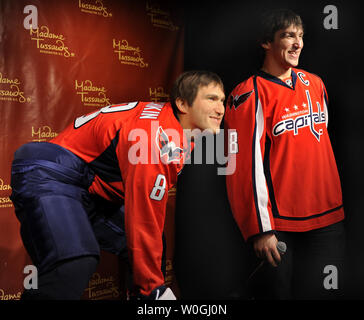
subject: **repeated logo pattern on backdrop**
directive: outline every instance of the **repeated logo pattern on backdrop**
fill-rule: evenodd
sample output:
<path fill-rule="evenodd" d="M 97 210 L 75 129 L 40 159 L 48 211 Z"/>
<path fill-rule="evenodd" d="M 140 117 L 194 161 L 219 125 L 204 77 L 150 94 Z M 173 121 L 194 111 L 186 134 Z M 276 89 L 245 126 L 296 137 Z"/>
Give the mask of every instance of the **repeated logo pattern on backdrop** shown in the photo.
<path fill-rule="evenodd" d="M 172 1 L 154 0 L 137 1 L 119 0 L 40 0 L 22 1 L 2 0 L 0 4 L 0 142 L 2 155 L 0 161 L 0 300 L 19 299 L 23 287 L 24 267 L 32 263 L 24 250 L 19 233 L 19 224 L 15 216 L 13 205 L 9 197 L 11 193 L 10 180 L 10 167 L 14 152 L 22 144 L 33 141 L 38 142 L 48 141 L 59 134 L 74 118 L 111 104 L 134 101 L 167 101 L 173 81 L 183 70 L 183 23 L 181 9 Z M 99 268 L 92 278 L 83 299 L 125 299 L 123 267 L 114 256 L 104 253 Z M 170 194 L 169 214 L 173 215 L 175 192 Z M 171 261 L 167 261 L 168 271 L 173 271 Z M 170 272 L 166 277 L 167 281 L 172 282 L 172 276 Z M 173 224 L 173 217 L 168 217 L 167 224 Z M 173 238 L 173 232 L 166 227 L 167 233 Z"/>

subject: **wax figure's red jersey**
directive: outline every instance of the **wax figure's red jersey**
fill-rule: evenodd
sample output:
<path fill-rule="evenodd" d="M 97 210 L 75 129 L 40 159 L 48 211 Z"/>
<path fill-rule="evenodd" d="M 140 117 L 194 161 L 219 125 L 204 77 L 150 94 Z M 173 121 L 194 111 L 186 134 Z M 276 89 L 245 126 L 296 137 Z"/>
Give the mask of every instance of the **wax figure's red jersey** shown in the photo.
<path fill-rule="evenodd" d="M 327 129 L 328 118 L 326 89 L 320 77 L 298 69 L 292 69 L 291 78 L 289 84 L 262 71 L 238 85 L 232 92 L 228 100 L 225 117 L 225 129 L 236 129 L 235 140 L 237 153 L 229 156 L 236 156 L 236 171 L 227 177 L 227 190 L 233 213 L 245 239 L 255 235 L 273 230 L 301 232 L 326 226 L 342 220 L 344 216 L 340 181 Z"/>
<path fill-rule="evenodd" d="M 59 145 L 71 151 L 88 163 L 95 173 L 95 178 L 89 190 L 92 193 L 97 194 L 113 202 L 124 202 L 125 208 L 125 225 L 129 255 L 133 270 L 134 283 L 141 293 L 147 295 L 154 289 L 165 282 L 161 270 L 161 264 L 163 248 L 162 240 L 168 191 L 177 181 L 177 176 L 182 169 L 185 157 L 189 154 L 189 149 L 180 124 L 174 115 L 170 103 L 134 102 L 105 107 L 98 111 L 78 118 L 51 142 Z"/>

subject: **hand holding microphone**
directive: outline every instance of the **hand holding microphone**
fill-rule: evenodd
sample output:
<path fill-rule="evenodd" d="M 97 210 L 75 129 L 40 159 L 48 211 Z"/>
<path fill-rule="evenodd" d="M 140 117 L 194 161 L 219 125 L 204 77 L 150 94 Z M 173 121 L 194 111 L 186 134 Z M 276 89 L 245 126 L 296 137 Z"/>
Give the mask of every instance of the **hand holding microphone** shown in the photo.
<path fill-rule="evenodd" d="M 263 234 L 255 239 L 253 246 L 257 257 L 270 263 L 272 266 L 277 267 L 277 264 L 281 262 L 281 257 L 286 251 L 287 247 L 285 243 L 277 240 L 276 236 L 273 234 Z"/>
<path fill-rule="evenodd" d="M 275 235 L 270 234 L 268 235 L 263 235 L 260 241 L 257 239 L 254 243 L 254 248 L 256 253 L 258 257 L 262 259 L 262 260 L 259 264 L 249 276 L 248 281 L 250 281 L 259 269 L 260 270 L 267 260 L 272 266 L 277 267 L 277 263 L 280 263 L 281 259 L 281 255 L 284 255 L 287 249 L 286 243 L 282 241 L 278 241 Z M 274 248 L 270 247 L 273 243 Z"/>

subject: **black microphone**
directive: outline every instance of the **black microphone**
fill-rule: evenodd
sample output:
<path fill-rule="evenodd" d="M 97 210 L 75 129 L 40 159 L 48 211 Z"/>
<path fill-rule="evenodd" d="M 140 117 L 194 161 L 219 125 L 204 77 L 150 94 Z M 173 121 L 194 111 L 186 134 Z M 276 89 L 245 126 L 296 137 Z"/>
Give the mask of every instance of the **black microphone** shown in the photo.
<path fill-rule="evenodd" d="M 286 243 L 282 241 L 278 241 L 276 246 L 278 251 L 281 254 L 279 255 L 284 255 L 287 249 L 287 247 Z M 262 260 L 259 264 L 250 275 L 248 278 L 248 283 L 251 279 L 261 267 L 265 264 L 265 260 Z"/>

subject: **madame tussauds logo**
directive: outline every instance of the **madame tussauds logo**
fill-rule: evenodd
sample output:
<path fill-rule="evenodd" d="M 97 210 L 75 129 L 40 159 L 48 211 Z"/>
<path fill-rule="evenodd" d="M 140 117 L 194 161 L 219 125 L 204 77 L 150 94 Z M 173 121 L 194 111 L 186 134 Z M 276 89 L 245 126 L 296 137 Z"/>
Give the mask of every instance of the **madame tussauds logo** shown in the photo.
<path fill-rule="evenodd" d="M 0 208 L 12 207 L 13 206 L 12 202 L 9 197 L 9 196 L 11 192 L 11 186 L 8 184 L 4 183 L 4 180 L 0 178 Z"/>
<path fill-rule="evenodd" d="M 0 191 L 2 191 L 7 190 L 5 191 L 11 190 L 11 186 L 7 184 L 4 184 L 4 182 L 0 177 Z"/>
<path fill-rule="evenodd" d="M 149 88 L 149 93 L 151 101 L 155 102 L 168 101 L 169 99 L 169 94 L 165 92 L 163 87 L 159 87 L 155 88 Z"/>
<path fill-rule="evenodd" d="M 16 78 L 13 79 L 4 77 L 2 73 L 0 73 L 0 100 L 7 101 L 18 102 L 22 103 L 29 102 L 32 100 L 30 98 L 25 96 L 23 91 L 21 89 L 21 82 Z"/>
<path fill-rule="evenodd" d="M 2 289 L 0 289 L 0 300 L 20 300 L 21 296 L 21 292 L 20 291 L 15 293 L 7 293 Z"/>
<path fill-rule="evenodd" d="M 113 276 L 103 277 L 98 273 L 94 273 L 89 281 L 89 286 L 85 290 L 88 299 L 94 300 L 105 299 L 118 298 L 120 295 L 119 289 Z"/>
<path fill-rule="evenodd" d="M 70 52 L 69 48 L 65 44 L 66 37 L 62 34 L 58 34 L 50 32 L 49 28 L 43 25 L 40 28 L 34 29 L 30 26 L 30 35 L 32 40 L 36 42 L 36 46 L 39 50 L 40 53 L 59 55 L 67 58 L 76 56 L 74 53 Z"/>
<path fill-rule="evenodd" d="M 58 133 L 57 132 L 53 132 L 51 127 L 47 126 L 43 126 L 36 129 L 32 126 L 32 141 L 37 142 L 41 142 L 48 141 L 58 136 Z"/>
<path fill-rule="evenodd" d="M 113 39 L 113 46 L 114 52 L 118 54 L 118 60 L 123 64 L 127 64 L 137 66 L 141 68 L 143 68 L 148 67 L 148 63 L 144 62 L 144 58 L 141 55 L 141 49 L 138 47 L 134 47 L 130 45 L 129 45 L 128 41 L 124 39 L 120 41 L 120 40 Z"/>
<path fill-rule="evenodd" d="M 75 89 L 77 94 L 81 96 L 81 101 L 84 106 L 92 106 L 101 107 L 106 106 L 112 104 L 109 99 L 106 95 L 106 90 L 104 86 L 95 86 L 91 80 L 87 80 L 81 81 L 75 80 Z"/>
<path fill-rule="evenodd" d="M 175 26 L 171 19 L 171 13 L 167 11 L 160 8 L 159 4 L 154 4 L 149 1 L 147 1 L 146 5 L 146 9 L 147 15 L 149 15 L 150 16 L 152 25 L 156 27 L 168 29 L 172 31 L 178 30 L 180 28 L 177 26 Z"/>
<path fill-rule="evenodd" d="M 97 0 L 93 2 L 95 3 L 90 3 L 79 0 L 79 7 L 81 11 L 82 12 L 86 13 L 99 15 L 105 17 L 112 17 L 112 13 L 109 13 L 101 0 Z"/>

